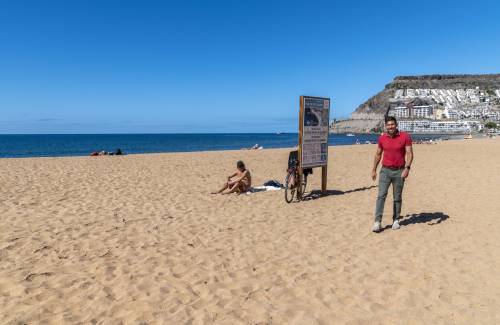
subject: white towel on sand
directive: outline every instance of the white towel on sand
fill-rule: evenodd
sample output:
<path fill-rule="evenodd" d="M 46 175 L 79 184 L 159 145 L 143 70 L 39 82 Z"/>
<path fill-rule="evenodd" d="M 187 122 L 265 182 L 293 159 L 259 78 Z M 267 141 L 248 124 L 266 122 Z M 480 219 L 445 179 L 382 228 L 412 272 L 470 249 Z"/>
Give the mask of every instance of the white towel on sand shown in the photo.
<path fill-rule="evenodd" d="M 281 188 L 272 186 L 259 186 L 255 187 L 252 187 L 248 192 L 247 190 L 246 194 L 252 194 L 257 192 L 270 191 L 274 191 L 281 190 Z"/>

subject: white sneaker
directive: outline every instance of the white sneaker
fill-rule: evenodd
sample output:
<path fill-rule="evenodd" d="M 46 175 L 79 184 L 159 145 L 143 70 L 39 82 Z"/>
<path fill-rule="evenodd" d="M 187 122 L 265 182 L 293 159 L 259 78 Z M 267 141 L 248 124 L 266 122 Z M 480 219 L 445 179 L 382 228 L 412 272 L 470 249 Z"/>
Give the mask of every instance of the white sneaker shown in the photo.
<path fill-rule="evenodd" d="M 396 230 L 400 229 L 400 225 L 398 220 L 395 220 L 392 225 L 392 230 Z"/>
<path fill-rule="evenodd" d="M 377 233 L 381 231 L 382 230 L 381 223 L 380 221 L 376 221 L 373 226 L 372 229 L 373 232 L 377 232 Z"/>

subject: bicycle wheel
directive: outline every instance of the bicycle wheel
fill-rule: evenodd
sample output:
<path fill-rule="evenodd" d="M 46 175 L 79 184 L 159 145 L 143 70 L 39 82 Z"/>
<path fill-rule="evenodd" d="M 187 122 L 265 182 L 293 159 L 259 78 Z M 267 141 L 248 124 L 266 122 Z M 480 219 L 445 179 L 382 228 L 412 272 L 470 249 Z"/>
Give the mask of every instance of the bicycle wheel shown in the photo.
<path fill-rule="evenodd" d="M 306 190 L 307 182 L 307 176 L 303 175 L 302 176 L 300 190 L 300 199 L 302 200 L 304 196 Z"/>
<path fill-rule="evenodd" d="M 294 171 L 290 171 L 287 175 L 285 181 L 285 200 L 287 203 L 291 203 L 293 201 L 294 195 L 296 191 L 295 186 L 294 188 L 290 188 L 289 186 L 290 180 L 292 176 L 294 173 Z"/>
<path fill-rule="evenodd" d="M 301 201 L 303 197 L 304 191 L 305 193 L 305 188 L 306 184 L 303 181 L 307 179 L 303 176 L 305 175 L 296 176 L 300 179 L 298 179 L 298 184 L 296 190 L 296 197 L 297 201 Z"/>

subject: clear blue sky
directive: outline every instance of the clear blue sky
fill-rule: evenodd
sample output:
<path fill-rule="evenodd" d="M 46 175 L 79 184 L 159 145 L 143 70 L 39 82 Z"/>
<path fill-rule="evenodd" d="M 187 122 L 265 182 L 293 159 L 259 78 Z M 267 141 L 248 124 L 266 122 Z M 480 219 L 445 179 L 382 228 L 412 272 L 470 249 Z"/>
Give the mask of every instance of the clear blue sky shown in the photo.
<path fill-rule="evenodd" d="M 107 133 L 248 132 L 296 131 L 297 127 L 298 99 L 301 94 L 332 97 L 331 117 L 346 117 L 361 103 L 380 90 L 396 75 L 446 73 L 500 73 L 500 5 L 498 1 L 260 1 L 66 1 L 0 1 L 0 133 Z"/>

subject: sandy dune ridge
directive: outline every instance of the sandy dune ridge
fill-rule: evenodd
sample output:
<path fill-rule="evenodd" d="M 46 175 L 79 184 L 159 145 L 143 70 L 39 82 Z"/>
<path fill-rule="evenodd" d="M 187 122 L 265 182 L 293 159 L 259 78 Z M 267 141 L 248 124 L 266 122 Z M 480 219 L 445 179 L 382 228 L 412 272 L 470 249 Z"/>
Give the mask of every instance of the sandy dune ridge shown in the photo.
<path fill-rule="evenodd" d="M 415 160 L 404 194 L 402 228 L 398 231 L 386 230 L 379 234 L 370 233 L 377 188 L 369 175 L 375 149 L 374 145 L 331 147 L 327 196 L 298 203 L 285 204 L 282 191 L 226 196 L 208 195 L 233 171 L 236 160 L 243 159 L 251 171 L 256 185 L 270 179 L 283 180 L 288 149 L 135 155 L 119 157 L 95 157 L 0 159 L 0 324 L 140 324 L 500 324 L 500 199 L 500 139 L 447 141 L 435 145 L 415 145 Z M 310 178 L 309 190 L 320 188 L 320 170 Z M 392 201 L 388 198 L 383 224 L 390 224 Z"/>

